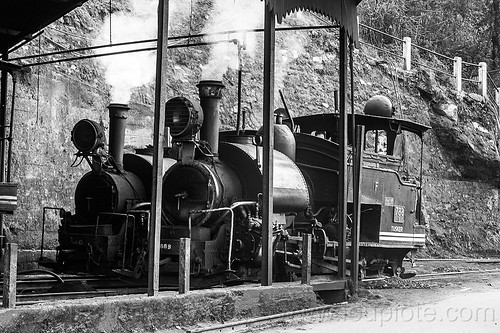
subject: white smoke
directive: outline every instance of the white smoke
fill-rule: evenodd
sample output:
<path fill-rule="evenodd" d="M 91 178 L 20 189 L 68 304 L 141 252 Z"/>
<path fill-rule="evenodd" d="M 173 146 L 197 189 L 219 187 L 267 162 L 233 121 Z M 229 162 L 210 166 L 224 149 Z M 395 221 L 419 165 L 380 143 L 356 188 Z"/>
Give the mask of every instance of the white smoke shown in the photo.
<path fill-rule="evenodd" d="M 155 77 L 156 63 L 155 51 L 142 52 L 126 53 L 118 55 L 98 57 L 106 69 L 106 81 L 111 87 L 111 102 L 128 103 L 131 95 L 131 91 L 134 87 L 138 87 L 151 81 Z M 111 36 L 110 33 L 110 17 L 106 18 L 99 35 L 94 43 L 97 45 L 104 45 L 110 43 L 110 37 L 113 44 L 138 40 L 153 39 L 157 37 L 157 14 L 158 0 L 131 0 L 132 8 L 131 12 L 124 12 L 114 13 L 111 17 Z M 155 43 L 148 44 L 140 44 L 140 46 L 124 46 L 100 49 L 97 53 L 117 52 L 146 47 L 154 47 Z"/>
<path fill-rule="evenodd" d="M 305 50 L 306 40 L 304 36 L 304 32 L 295 32 L 291 31 L 287 32 L 282 42 L 283 49 L 276 50 L 275 65 L 275 89 L 283 89 L 286 78 L 291 64 L 298 59 L 297 58 L 303 54 Z"/>
<path fill-rule="evenodd" d="M 205 41 L 212 42 L 222 42 L 213 45 L 208 63 L 202 67 L 202 79 L 221 80 L 224 73 L 229 69 L 238 69 L 239 64 L 238 49 L 248 55 L 253 56 L 256 45 L 257 33 L 234 33 L 225 35 L 215 35 L 207 37 Z M 258 28 L 262 28 L 264 11 L 263 2 L 257 1 L 235 0 L 216 0 L 214 4 L 214 8 L 208 21 L 210 26 L 204 32 L 211 33 L 223 31 L 241 30 Z"/>

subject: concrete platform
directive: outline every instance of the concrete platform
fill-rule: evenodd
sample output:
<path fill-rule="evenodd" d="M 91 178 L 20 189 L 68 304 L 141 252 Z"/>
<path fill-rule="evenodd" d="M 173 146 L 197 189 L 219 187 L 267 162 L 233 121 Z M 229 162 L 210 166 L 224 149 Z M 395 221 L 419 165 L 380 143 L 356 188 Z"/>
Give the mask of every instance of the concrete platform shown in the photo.
<path fill-rule="evenodd" d="M 192 291 L 181 296 L 176 292 L 162 292 L 156 297 L 149 297 L 142 295 L 107 297 L 51 302 L 11 309 L 0 309 L 0 332 L 33 333 L 42 332 L 61 333 L 76 332 L 80 333 L 89 332 L 109 333 L 114 332 L 153 332 L 170 330 L 179 331 L 189 328 L 211 325 L 240 319 L 264 316 L 314 307 L 324 304 L 315 291 L 314 285 L 302 285 L 298 283 L 275 283 L 271 286 L 249 285 L 216 289 Z M 339 302 L 345 293 L 345 281 L 335 282 L 336 295 L 340 295 Z"/>

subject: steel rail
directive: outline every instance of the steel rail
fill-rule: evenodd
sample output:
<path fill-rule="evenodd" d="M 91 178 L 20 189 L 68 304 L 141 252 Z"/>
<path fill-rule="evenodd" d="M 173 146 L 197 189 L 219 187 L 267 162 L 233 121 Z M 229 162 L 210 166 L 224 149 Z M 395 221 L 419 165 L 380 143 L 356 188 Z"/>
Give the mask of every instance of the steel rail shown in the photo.
<path fill-rule="evenodd" d="M 453 272 L 432 273 L 426 274 L 420 274 L 410 278 L 404 279 L 402 281 L 419 281 L 417 282 L 452 278 L 463 275 L 474 274 L 482 274 L 489 275 L 500 274 L 500 269 L 493 269 L 489 270 L 476 270 Z M 370 282 L 381 281 L 386 280 L 390 278 L 389 276 L 381 276 L 379 277 L 370 277 L 360 280 L 363 282 Z"/>
<path fill-rule="evenodd" d="M 437 262 L 448 261 L 464 261 L 470 263 L 495 263 L 500 262 L 500 258 L 491 258 L 483 259 L 463 258 L 415 258 L 414 261 L 429 262 L 433 262 L 433 261 Z M 405 259 L 405 261 L 410 261 L 409 259 Z"/>
<path fill-rule="evenodd" d="M 333 305 L 320 306 L 318 307 L 305 309 L 276 314 L 272 315 L 248 319 L 235 322 L 231 322 L 213 326 L 192 329 L 188 329 L 185 331 L 191 333 L 212 332 L 232 332 L 253 326 L 270 324 L 276 321 L 285 319 L 286 318 L 301 317 L 306 315 L 310 316 L 310 315 L 330 312 L 333 309 L 344 305 L 346 302 Z"/>
<path fill-rule="evenodd" d="M 436 280 L 444 278 L 451 278 L 462 275 L 475 274 L 483 274 L 487 275 L 500 274 L 500 269 L 494 269 L 490 270 L 475 270 L 455 272 L 432 273 L 418 275 L 408 280 L 411 281 L 425 281 Z"/>

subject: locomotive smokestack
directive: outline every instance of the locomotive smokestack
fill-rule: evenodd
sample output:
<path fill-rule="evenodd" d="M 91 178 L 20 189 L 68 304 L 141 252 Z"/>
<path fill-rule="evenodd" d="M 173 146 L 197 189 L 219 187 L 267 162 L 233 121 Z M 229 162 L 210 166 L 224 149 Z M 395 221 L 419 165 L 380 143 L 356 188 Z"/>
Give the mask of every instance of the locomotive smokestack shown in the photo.
<path fill-rule="evenodd" d="M 198 83 L 197 86 L 199 90 L 200 103 L 203 110 L 204 118 L 203 125 L 200 132 L 200 139 L 207 141 L 211 148 L 214 155 L 218 155 L 219 131 L 219 123 L 220 125 L 218 105 L 222 95 L 222 89 L 225 87 L 221 81 L 207 80 L 203 80 Z"/>
<path fill-rule="evenodd" d="M 117 167 L 119 171 L 123 171 L 123 164 L 124 142 L 125 136 L 126 114 L 129 109 L 128 105 L 124 104 L 113 103 L 108 106 L 109 112 L 110 123 L 109 128 L 109 153 L 115 162 Z"/>

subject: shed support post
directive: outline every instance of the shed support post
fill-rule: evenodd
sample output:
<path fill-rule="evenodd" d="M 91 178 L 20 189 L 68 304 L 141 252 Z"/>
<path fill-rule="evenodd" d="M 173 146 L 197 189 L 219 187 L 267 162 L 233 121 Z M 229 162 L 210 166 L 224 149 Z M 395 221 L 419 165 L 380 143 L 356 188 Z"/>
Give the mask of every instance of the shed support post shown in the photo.
<path fill-rule="evenodd" d="M 411 70 L 411 38 L 409 37 L 404 37 L 403 40 L 403 57 L 404 61 L 403 68 L 405 70 Z"/>
<path fill-rule="evenodd" d="M 5 249 L 4 264 L 3 287 L 3 308 L 14 308 L 16 303 L 16 291 L 17 269 L 18 245 L 14 243 L 7 243 Z"/>
<path fill-rule="evenodd" d="M 339 87 L 340 110 L 339 131 L 339 166 L 338 189 L 338 215 L 339 219 L 338 228 L 338 249 L 337 253 L 338 257 L 338 277 L 345 280 L 346 274 L 346 236 L 347 196 L 347 181 L 348 177 L 347 158 L 347 150 L 348 140 L 347 136 L 348 130 L 347 109 L 347 63 L 347 32 L 345 28 L 341 26 L 340 31 L 339 42 L 340 46 Z"/>
<path fill-rule="evenodd" d="M 6 127 L 7 101 L 8 79 L 8 74 L 7 70 L 2 70 L 0 76 L 0 138 L 6 138 Z M 5 157 L 6 147 L 4 139 L 0 139 L 0 182 L 5 182 Z M 0 258 L 1 256 L 1 251 L 4 247 L 4 214 L 0 214 Z M 1 59 L 7 62 L 8 58 L 8 50 L 3 50 Z"/>
<path fill-rule="evenodd" d="M 355 151 L 353 165 L 353 220 L 351 232 L 351 270 L 350 270 L 352 282 L 352 294 L 355 295 L 358 293 L 359 289 L 358 277 L 359 273 L 359 246 L 360 236 L 361 214 L 361 190 L 363 158 L 363 154 L 365 127 L 361 125 L 357 125 L 355 129 Z"/>
<path fill-rule="evenodd" d="M 179 293 L 184 294 L 188 293 L 190 288 L 190 252 L 191 238 L 180 238 L 179 257 Z"/>
<path fill-rule="evenodd" d="M 460 57 L 454 57 L 454 63 L 453 72 L 455 80 L 455 86 L 457 93 L 461 93 L 462 91 L 462 58 Z"/>
<path fill-rule="evenodd" d="M 273 250 L 273 168 L 274 154 L 273 156 L 274 144 L 274 83 L 275 57 L 275 13 L 269 4 L 265 6 L 264 54 L 263 107 L 263 167 L 262 214 L 263 218 L 262 225 L 262 261 L 261 286 L 272 286 Z"/>
<path fill-rule="evenodd" d="M 164 144 L 165 112 L 163 112 L 165 95 L 162 91 L 165 84 L 168 71 L 162 69 L 168 62 L 167 54 L 168 36 L 168 24 L 169 0 L 158 0 L 158 36 L 156 62 L 155 101 L 154 116 L 153 149 L 152 193 L 151 194 L 151 214 L 149 236 L 148 280 L 148 296 L 157 296 L 159 291 L 160 251 L 160 245 L 162 198 L 163 160 Z"/>
<path fill-rule="evenodd" d="M 302 237 L 302 265 L 301 284 L 310 284 L 311 280 L 311 261 L 312 255 L 311 257 L 312 245 L 312 234 L 304 233 Z"/>

